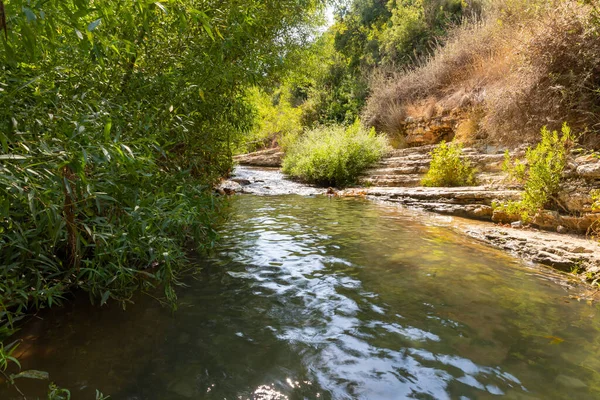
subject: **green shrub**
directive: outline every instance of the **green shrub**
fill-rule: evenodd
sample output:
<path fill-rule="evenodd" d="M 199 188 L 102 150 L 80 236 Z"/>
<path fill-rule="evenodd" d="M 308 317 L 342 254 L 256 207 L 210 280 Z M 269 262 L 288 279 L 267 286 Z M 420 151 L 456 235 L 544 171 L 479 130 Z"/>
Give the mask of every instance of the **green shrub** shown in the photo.
<path fill-rule="evenodd" d="M 431 153 L 432 159 L 430 168 L 426 175 L 421 182 L 423 186 L 432 187 L 444 187 L 467 186 L 476 184 L 475 169 L 468 160 L 461 157 L 462 153 L 462 145 L 455 143 L 447 143 L 443 140 Z"/>
<path fill-rule="evenodd" d="M 386 138 L 376 134 L 375 129 L 365 130 L 358 121 L 346 128 L 338 125 L 316 128 L 307 132 L 290 146 L 283 162 L 283 171 L 287 174 L 311 182 L 326 185 L 343 186 L 355 183 L 358 177 L 364 170 L 377 161 L 384 155 L 388 147 Z"/>
<path fill-rule="evenodd" d="M 511 161 L 507 155 L 503 168 L 511 178 L 524 184 L 524 190 L 521 200 L 506 203 L 502 206 L 509 214 L 518 215 L 523 221 L 528 222 L 539 211 L 551 205 L 552 200 L 560 189 L 562 174 L 566 165 L 570 150 L 574 141 L 574 137 L 569 127 L 566 123 L 562 125 L 561 134 L 556 131 L 551 132 L 544 126 L 541 131 L 541 142 L 534 148 L 528 148 L 526 152 L 526 164 L 519 160 Z"/>
<path fill-rule="evenodd" d="M 595 212 L 600 211 L 600 189 L 596 189 L 598 190 L 593 190 L 591 193 L 591 197 L 593 202 L 592 206 L 592 210 Z"/>
<path fill-rule="evenodd" d="M 600 189 L 595 189 L 590 192 L 591 200 L 592 200 L 592 204 L 591 208 L 593 212 L 600 212 Z M 589 228 L 587 233 L 596 239 L 600 238 L 600 215 L 592 224 Z"/>

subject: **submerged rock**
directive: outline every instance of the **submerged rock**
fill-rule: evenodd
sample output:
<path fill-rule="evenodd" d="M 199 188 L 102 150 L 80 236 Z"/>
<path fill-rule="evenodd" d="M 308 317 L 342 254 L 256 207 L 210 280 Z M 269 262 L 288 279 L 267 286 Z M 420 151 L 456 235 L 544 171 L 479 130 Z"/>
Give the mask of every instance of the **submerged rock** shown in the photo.
<path fill-rule="evenodd" d="M 473 226 L 464 230 L 468 235 L 494 246 L 508 251 L 526 260 L 547 266 L 566 272 L 577 271 L 582 274 L 591 277 L 600 277 L 600 243 L 580 236 L 560 234 L 546 231 L 524 230 L 501 227 L 493 227 Z"/>

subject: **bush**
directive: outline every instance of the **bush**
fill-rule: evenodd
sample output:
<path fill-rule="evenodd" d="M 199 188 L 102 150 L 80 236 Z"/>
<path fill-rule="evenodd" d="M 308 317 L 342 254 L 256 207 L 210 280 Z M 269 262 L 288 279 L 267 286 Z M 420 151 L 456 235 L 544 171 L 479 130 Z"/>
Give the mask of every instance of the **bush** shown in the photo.
<path fill-rule="evenodd" d="M 449 187 L 474 185 L 476 183 L 475 172 L 475 168 L 471 165 L 470 161 L 461 157 L 462 153 L 462 145 L 455 143 L 447 143 L 443 140 L 431 153 L 432 159 L 429 171 L 421 182 L 423 186 L 432 187 Z"/>
<path fill-rule="evenodd" d="M 513 161 L 507 155 L 503 168 L 511 178 L 524 184 L 524 192 L 520 201 L 506 203 L 503 207 L 510 214 L 519 215 L 522 220 L 527 222 L 539 211 L 551 205 L 552 200 L 559 190 L 562 176 L 574 138 L 568 125 L 564 123 L 560 134 L 556 131 L 551 132 L 544 126 L 541 131 L 542 141 L 534 148 L 528 148 L 526 154 L 526 164 L 518 160 Z"/>
<path fill-rule="evenodd" d="M 358 121 L 346 128 L 339 125 L 315 128 L 309 131 L 291 146 L 283 161 L 283 171 L 287 174 L 311 182 L 325 185 L 338 186 L 343 186 L 355 183 L 358 177 L 363 171 L 382 157 L 388 149 L 387 141 L 383 136 L 377 135 L 374 129 L 364 130 Z"/>

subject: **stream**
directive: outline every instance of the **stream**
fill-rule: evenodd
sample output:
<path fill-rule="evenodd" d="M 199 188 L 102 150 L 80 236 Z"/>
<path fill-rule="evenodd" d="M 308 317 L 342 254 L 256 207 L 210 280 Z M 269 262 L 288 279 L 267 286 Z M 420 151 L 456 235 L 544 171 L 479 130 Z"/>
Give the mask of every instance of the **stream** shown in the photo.
<path fill-rule="evenodd" d="M 237 172 L 263 195 L 247 194 L 231 197 L 231 217 L 222 229 L 222 239 L 214 255 L 193 261 L 199 272 L 185 282 L 187 286 L 179 290 L 180 306 L 175 313 L 148 296 L 141 296 L 123 312 L 117 304 L 95 309 L 82 298 L 29 321 L 19 333 L 24 342 L 19 349 L 23 368 L 48 371 L 52 381 L 71 390 L 73 400 L 94 398 L 96 388 L 115 400 L 251 399 L 256 400 L 313 399 L 564 399 L 600 399 L 600 307 L 571 298 L 580 288 L 557 284 L 541 270 L 453 231 L 434 216 L 365 200 L 314 195 L 322 190 L 305 187 L 303 195 L 289 194 L 297 184 L 284 181 L 277 171 L 242 169 Z M 46 382 L 22 379 L 17 384 L 31 398 L 45 398 Z M 20 399 L 17 393 L 2 384 L 0 399 Z"/>

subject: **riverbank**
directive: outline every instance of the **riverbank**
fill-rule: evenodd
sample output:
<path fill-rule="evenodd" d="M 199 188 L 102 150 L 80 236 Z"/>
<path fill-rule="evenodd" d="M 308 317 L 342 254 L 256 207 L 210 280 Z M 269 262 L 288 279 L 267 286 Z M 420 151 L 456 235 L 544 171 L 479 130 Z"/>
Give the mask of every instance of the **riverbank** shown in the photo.
<path fill-rule="evenodd" d="M 464 234 L 488 245 L 505 251 L 525 261 L 568 273 L 570 277 L 578 277 L 581 281 L 592 282 L 600 275 L 600 244 L 579 233 L 558 233 L 529 226 L 525 227 L 518 223 L 494 223 L 493 202 L 518 199 L 521 190 L 501 186 L 499 174 L 495 184 L 477 187 L 445 188 L 406 187 L 398 186 L 376 187 L 362 187 L 336 191 L 330 188 L 321 188 L 287 180 L 277 167 L 266 168 L 262 167 L 241 166 L 237 168 L 231 179 L 222 183 L 221 187 L 229 193 L 245 193 L 263 195 L 297 194 L 302 195 L 332 195 L 346 197 L 362 197 L 370 200 L 412 209 L 448 216 L 450 226 Z M 571 195 L 572 204 L 585 204 L 585 201 L 574 201 L 578 197 Z M 362 179 L 373 179 L 373 172 Z M 493 163 L 487 163 L 487 169 L 493 168 Z M 575 221 L 580 217 L 571 217 Z"/>

